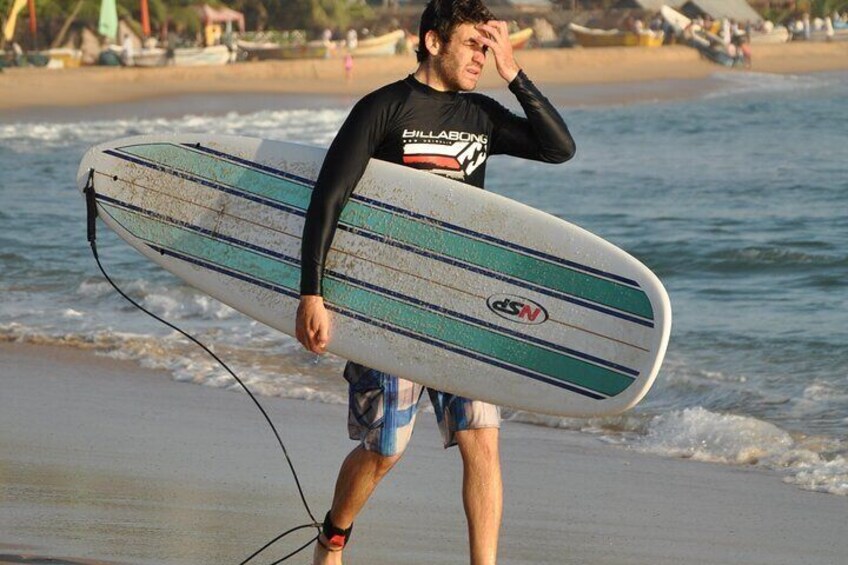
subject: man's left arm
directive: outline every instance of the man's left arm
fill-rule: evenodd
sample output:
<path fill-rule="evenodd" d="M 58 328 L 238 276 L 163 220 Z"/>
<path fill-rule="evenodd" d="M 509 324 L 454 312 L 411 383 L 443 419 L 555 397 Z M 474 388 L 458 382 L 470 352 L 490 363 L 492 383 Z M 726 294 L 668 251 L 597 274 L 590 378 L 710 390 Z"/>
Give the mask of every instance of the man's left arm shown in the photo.
<path fill-rule="evenodd" d="M 572 158 L 576 151 L 576 145 L 561 115 L 541 93 L 522 70 L 509 85 L 509 89 L 516 96 L 526 115 L 524 119 L 504 110 L 498 128 L 492 153 L 503 153 L 530 159 L 554 163 L 562 163 Z"/>
<path fill-rule="evenodd" d="M 524 110 L 526 118 L 516 116 L 495 102 L 491 111 L 496 127 L 491 153 L 508 154 L 529 159 L 558 163 L 571 159 L 576 151 L 575 142 L 560 114 L 520 68 L 514 58 L 506 23 L 493 21 L 476 27 L 482 33 L 476 40 L 493 54 L 498 72 L 504 80 L 508 82 L 510 91 L 514 94 Z"/>

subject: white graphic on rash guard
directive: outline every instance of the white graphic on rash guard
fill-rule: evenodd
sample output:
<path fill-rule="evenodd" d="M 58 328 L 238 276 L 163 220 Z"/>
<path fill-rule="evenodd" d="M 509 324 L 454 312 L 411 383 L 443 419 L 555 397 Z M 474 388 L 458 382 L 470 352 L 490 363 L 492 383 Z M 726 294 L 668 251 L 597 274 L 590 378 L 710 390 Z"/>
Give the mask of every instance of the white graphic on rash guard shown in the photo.
<path fill-rule="evenodd" d="M 408 166 L 424 170 L 459 180 L 464 180 L 474 172 L 487 159 L 487 146 L 488 140 L 486 135 L 455 131 L 427 132 L 420 130 L 403 130 L 404 148 L 403 163 Z"/>

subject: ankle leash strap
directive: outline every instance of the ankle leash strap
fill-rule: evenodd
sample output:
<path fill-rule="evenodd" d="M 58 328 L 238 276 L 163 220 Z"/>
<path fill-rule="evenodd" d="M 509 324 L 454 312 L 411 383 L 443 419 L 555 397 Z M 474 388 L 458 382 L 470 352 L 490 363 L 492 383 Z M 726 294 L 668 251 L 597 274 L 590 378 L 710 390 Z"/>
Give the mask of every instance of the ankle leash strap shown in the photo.
<path fill-rule="evenodd" d="M 341 529 L 333 524 L 330 517 L 330 512 L 328 512 L 322 526 L 322 533 L 330 545 L 335 546 L 341 549 L 346 545 L 349 540 L 353 528 L 353 524 L 346 529 Z"/>

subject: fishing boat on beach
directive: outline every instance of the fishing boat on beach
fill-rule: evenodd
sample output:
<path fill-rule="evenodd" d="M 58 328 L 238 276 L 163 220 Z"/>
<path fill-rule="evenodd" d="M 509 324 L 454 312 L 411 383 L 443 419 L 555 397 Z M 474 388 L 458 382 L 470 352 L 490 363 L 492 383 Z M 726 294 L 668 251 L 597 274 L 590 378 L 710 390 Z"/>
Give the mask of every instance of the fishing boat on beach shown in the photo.
<path fill-rule="evenodd" d="M 279 60 L 286 59 L 317 58 L 325 58 L 331 55 L 335 50 L 336 44 L 318 40 L 306 42 L 288 43 L 279 43 L 272 41 L 255 41 L 239 40 L 236 45 L 240 53 L 239 59 L 250 61 Z"/>
<path fill-rule="evenodd" d="M 174 66 L 217 66 L 224 65 L 230 61 L 231 57 L 231 53 L 228 47 L 224 45 L 217 45 L 213 46 L 200 48 L 178 48 L 174 50 Z"/>
<path fill-rule="evenodd" d="M 583 27 L 573 22 L 569 24 L 569 28 L 574 35 L 577 44 L 583 47 L 659 47 L 663 45 L 664 34 L 660 31 L 656 32 L 647 30 L 641 32 L 623 31 L 616 29 L 609 30 Z"/>
<path fill-rule="evenodd" d="M 692 20 L 681 13 L 667 6 L 663 6 L 660 11 L 662 16 L 670 26 L 678 38 L 685 44 L 697 50 L 701 56 L 717 64 L 730 68 L 736 64 L 736 58 L 729 53 L 721 37 L 697 25 L 693 24 Z"/>
<path fill-rule="evenodd" d="M 351 54 L 358 57 L 369 56 L 388 56 L 396 54 L 398 43 L 403 40 L 406 34 L 404 30 L 399 29 L 392 32 L 375 37 L 367 38 L 359 40 L 356 47 L 351 50 Z"/>
<path fill-rule="evenodd" d="M 219 66 L 228 63 L 231 59 L 231 53 L 228 47 L 224 45 L 218 45 L 209 47 L 190 47 L 173 49 L 173 58 L 169 61 L 168 53 L 166 49 L 158 47 L 146 47 L 133 54 L 131 66 L 144 68 L 161 67 L 171 64 L 175 66 L 185 67 L 194 66 Z M 112 45 L 107 49 L 117 57 L 121 59 L 123 50 L 121 46 Z"/>
<path fill-rule="evenodd" d="M 304 59 L 329 58 L 345 53 L 345 42 L 319 40 L 305 41 L 296 39 L 292 41 L 274 41 L 274 34 L 268 34 L 253 41 L 247 40 L 239 40 L 237 44 L 240 54 L 240 59 L 251 61 L 290 59 Z M 375 37 L 360 39 L 357 44 L 350 52 L 353 56 L 358 57 L 391 56 L 397 53 L 398 43 L 404 40 L 406 33 L 401 29 Z"/>
<path fill-rule="evenodd" d="M 789 30 L 784 26 L 777 26 L 772 29 L 764 30 L 753 30 L 750 34 L 750 41 L 753 45 L 764 44 L 772 44 L 787 43 L 791 37 Z"/>
<path fill-rule="evenodd" d="M 40 52 L 40 54 L 48 58 L 47 67 L 55 69 L 74 68 L 81 66 L 82 56 L 82 51 L 78 49 L 68 48 L 52 48 Z"/>
<path fill-rule="evenodd" d="M 509 41 L 514 50 L 524 49 L 534 34 L 534 30 L 531 28 L 524 28 L 509 35 Z"/>
<path fill-rule="evenodd" d="M 262 61 L 270 59 L 280 59 L 283 57 L 277 55 L 280 45 L 274 42 L 262 41 L 258 41 L 238 40 L 236 44 L 238 52 L 238 60 L 243 61 Z"/>
<path fill-rule="evenodd" d="M 705 37 L 708 30 L 702 30 L 699 26 L 697 29 L 693 28 L 692 20 L 678 11 L 664 4 L 660 10 L 661 15 L 674 31 L 676 35 L 682 37 L 684 33 L 689 34 L 697 35 L 709 42 L 709 38 Z M 754 29 L 750 31 L 748 39 L 752 45 L 765 44 L 786 43 L 790 38 L 790 31 L 784 26 L 780 25 L 776 26 L 769 22 L 765 22 L 760 29 Z"/>
<path fill-rule="evenodd" d="M 160 48 L 145 48 L 133 55 L 132 66 L 141 67 L 154 67 L 165 66 L 167 63 L 167 50 Z M 119 57 L 121 52 L 119 48 L 117 51 Z"/>

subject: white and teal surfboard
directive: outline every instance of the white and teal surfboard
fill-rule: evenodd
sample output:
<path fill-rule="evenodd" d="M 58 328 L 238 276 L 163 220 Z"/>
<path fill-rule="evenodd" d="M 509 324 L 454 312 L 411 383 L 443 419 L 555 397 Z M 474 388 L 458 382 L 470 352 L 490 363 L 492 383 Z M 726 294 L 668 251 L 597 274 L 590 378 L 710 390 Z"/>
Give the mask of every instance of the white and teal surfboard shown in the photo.
<path fill-rule="evenodd" d="M 592 416 L 617 414 L 635 405 L 648 391 L 658 372 L 668 342 L 671 318 L 669 299 L 658 278 L 626 252 L 572 224 L 503 197 L 427 173 L 372 160 L 342 216 L 327 263 L 324 282 L 325 300 L 333 314 L 330 352 L 430 386 L 506 406 L 561 416 Z M 301 232 L 314 181 L 325 156 L 324 149 L 275 141 L 239 137 L 182 135 L 134 137 L 91 148 L 80 165 L 77 182 L 82 190 L 93 169 L 98 211 L 105 223 L 141 253 L 197 288 L 265 324 L 293 336 L 299 288 Z"/>

